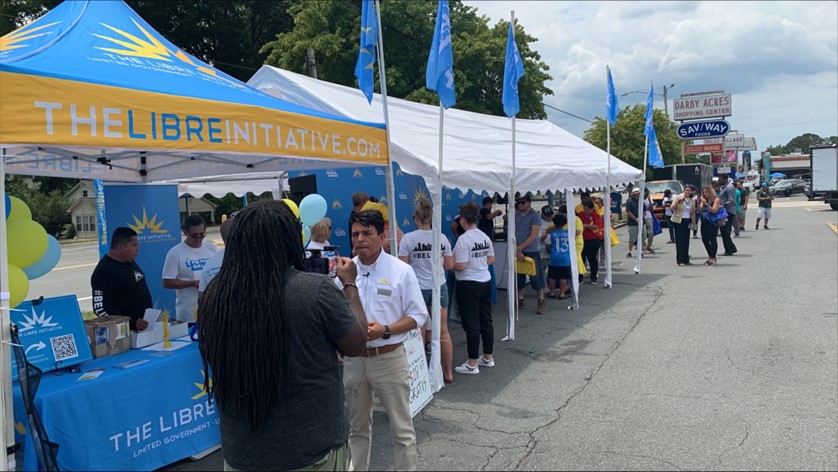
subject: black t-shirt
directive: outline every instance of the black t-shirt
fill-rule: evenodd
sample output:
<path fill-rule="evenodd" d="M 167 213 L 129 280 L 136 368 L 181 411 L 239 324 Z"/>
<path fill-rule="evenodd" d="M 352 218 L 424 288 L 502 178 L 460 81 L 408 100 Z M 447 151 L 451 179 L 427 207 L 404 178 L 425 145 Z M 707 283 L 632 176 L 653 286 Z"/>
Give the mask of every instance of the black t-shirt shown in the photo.
<path fill-rule="evenodd" d="M 479 210 L 478 228 L 488 236 L 490 240 L 494 240 L 494 226 L 493 219 L 488 219 L 487 216 L 491 214 L 493 210 L 484 207 Z"/>
<path fill-rule="evenodd" d="M 626 212 L 631 214 L 636 217 L 638 217 L 639 209 L 639 201 L 632 198 L 628 198 L 630 199 L 626 203 Z M 627 226 L 638 226 L 638 221 L 627 218 Z"/>
<path fill-rule="evenodd" d="M 136 320 L 143 317 L 145 309 L 153 306 L 150 292 L 143 272 L 136 262 L 119 262 L 106 254 L 98 263 L 91 276 L 91 285 L 93 293 L 93 309 L 97 316 L 111 315 L 131 317 L 130 325 L 132 329 L 136 329 Z"/>

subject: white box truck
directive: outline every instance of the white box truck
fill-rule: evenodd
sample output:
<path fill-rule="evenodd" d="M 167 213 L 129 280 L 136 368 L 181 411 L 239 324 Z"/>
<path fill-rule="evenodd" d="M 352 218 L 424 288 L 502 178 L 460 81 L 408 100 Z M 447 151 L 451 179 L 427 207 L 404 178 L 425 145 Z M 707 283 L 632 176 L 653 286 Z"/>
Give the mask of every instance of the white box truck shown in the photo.
<path fill-rule="evenodd" d="M 829 145 L 813 146 L 811 149 L 811 200 L 821 200 L 830 205 L 833 210 L 838 210 L 838 145 L 833 144 Z"/>

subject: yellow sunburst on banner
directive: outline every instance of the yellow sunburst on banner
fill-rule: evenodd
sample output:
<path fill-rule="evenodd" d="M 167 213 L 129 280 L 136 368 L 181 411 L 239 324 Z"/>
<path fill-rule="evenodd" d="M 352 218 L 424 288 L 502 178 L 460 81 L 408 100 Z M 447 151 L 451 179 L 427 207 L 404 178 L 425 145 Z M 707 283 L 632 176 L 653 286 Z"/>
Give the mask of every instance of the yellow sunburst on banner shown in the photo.
<path fill-rule="evenodd" d="M 62 22 L 54 22 L 45 25 L 30 27 L 34 25 L 31 25 L 24 27 L 0 37 L 0 51 L 4 51 L 16 49 L 28 46 L 28 44 L 20 44 L 21 42 L 29 40 L 52 33 L 51 31 L 45 31 L 38 34 L 33 34 L 36 32 L 55 25 Z"/>
<path fill-rule="evenodd" d="M 200 382 L 193 382 L 193 384 L 197 387 L 200 392 L 201 393 L 196 394 L 191 397 L 192 400 L 196 400 L 202 397 L 207 395 L 207 393 L 204 389 L 204 384 Z M 209 386 L 211 389 L 212 385 L 212 378 L 210 378 L 209 381 Z M 201 376 L 203 377 L 205 371 L 201 369 Z"/>
<path fill-rule="evenodd" d="M 161 228 L 165 221 L 156 222 L 157 214 L 155 213 L 150 221 L 148 218 L 146 208 L 143 206 L 143 214 L 142 220 L 138 219 L 136 215 L 132 215 L 135 223 L 134 225 L 128 224 L 127 226 L 129 227 L 139 234 L 145 229 L 149 229 L 151 233 L 160 234 L 168 233 L 168 231 Z"/>
<path fill-rule="evenodd" d="M 414 202 L 418 202 L 424 200 L 428 200 L 428 197 L 424 190 L 417 190 L 415 193 L 414 198 Z"/>

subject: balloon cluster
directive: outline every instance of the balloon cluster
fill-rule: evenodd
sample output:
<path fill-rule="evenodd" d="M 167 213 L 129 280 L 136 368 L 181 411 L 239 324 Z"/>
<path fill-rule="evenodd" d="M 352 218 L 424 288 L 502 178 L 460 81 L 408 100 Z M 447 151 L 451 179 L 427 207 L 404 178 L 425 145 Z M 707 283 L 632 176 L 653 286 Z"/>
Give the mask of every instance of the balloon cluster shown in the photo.
<path fill-rule="evenodd" d="M 31 212 L 28 206 L 20 199 L 6 193 L 5 197 L 8 264 L 10 300 L 9 305 L 13 308 L 19 305 L 28 295 L 30 281 L 46 274 L 56 266 L 60 259 L 61 247 L 57 240 L 52 236 L 47 234 L 44 228 L 38 223 L 31 219 Z"/>
<path fill-rule="evenodd" d="M 303 198 L 300 203 L 299 208 L 291 199 L 283 199 L 283 201 L 303 223 L 302 234 L 303 246 L 307 245 L 310 239 L 311 233 L 310 227 L 324 218 L 328 209 L 328 205 L 324 197 L 318 194 L 310 194 Z"/>

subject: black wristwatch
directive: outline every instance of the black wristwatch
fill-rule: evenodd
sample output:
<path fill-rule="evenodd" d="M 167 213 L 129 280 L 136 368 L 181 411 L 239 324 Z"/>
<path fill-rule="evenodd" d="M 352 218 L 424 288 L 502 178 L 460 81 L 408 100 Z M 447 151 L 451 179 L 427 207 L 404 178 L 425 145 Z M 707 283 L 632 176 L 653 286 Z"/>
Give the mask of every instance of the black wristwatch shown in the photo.
<path fill-rule="evenodd" d="M 384 328 L 385 331 L 383 336 L 382 339 L 390 339 L 392 333 L 389 325 L 385 325 Z"/>

